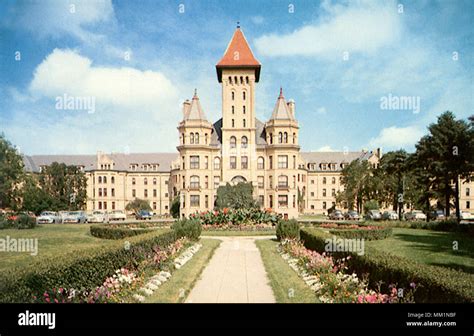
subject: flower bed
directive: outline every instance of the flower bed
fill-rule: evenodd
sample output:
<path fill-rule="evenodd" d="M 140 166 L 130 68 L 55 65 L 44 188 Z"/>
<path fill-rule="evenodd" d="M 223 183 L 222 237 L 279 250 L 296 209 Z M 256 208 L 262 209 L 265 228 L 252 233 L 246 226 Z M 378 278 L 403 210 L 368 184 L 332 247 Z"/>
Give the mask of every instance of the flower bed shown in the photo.
<path fill-rule="evenodd" d="M 366 245 L 364 256 L 353 252 L 335 252 L 331 254 L 333 258 L 351 257 L 346 262 L 349 271 L 361 276 L 368 273 L 368 283 L 371 288 L 377 288 L 382 282 L 382 287 L 387 290 L 387 284 L 396 283 L 403 287 L 409 287 L 410 283 L 417 283 L 419 286 L 414 296 L 416 303 L 453 303 L 474 302 L 474 276 L 469 274 L 442 267 L 420 264 L 409 259 L 396 256 L 376 249 Z M 317 252 L 325 252 L 326 239 L 332 239 L 332 235 L 321 230 L 304 228 L 299 232 L 305 247 Z"/>
<path fill-rule="evenodd" d="M 378 290 L 369 289 L 367 281 L 358 277 L 356 273 L 349 274 L 345 263 L 350 257 L 339 259 L 335 259 L 331 256 L 324 253 L 320 254 L 318 252 L 309 250 L 300 241 L 294 240 L 283 240 L 279 245 L 279 251 L 283 259 L 287 261 L 292 269 L 296 271 L 303 279 L 310 288 L 315 291 L 316 296 L 321 302 L 328 303 L 386 303 L 413 302 L 413 295 L 416 285 L 412 283 L 410 289 L 402 290 L 394 285 L 390 285 L 390 290 L 388 294 L 383 294 Z M 404 293 L 400 297 L 399 293 Z"/>
<path fill-rule="evenodd" d="M 275 229 L 276 228 L 272 225 L 265 224 L 245 225 L 219 224 L 215 224 L 217 225 L 203 225 L 202 227 L 203 231 L 274 231 Z"/>
<path fill-rule="evenodd" d="M 261 210 L 252 208 L 250 209 L 237 209 L 225 208 L 221 210 L 207 211 L 199 213 L 191 214 L 189 218 L 194 218 L 199 219 L 202 225 L 233 226 L 237 227 L 239 226 L 264 225 L 275 226 L 281 219 L 281 215 L 277 214 L 270 209 Z"/>

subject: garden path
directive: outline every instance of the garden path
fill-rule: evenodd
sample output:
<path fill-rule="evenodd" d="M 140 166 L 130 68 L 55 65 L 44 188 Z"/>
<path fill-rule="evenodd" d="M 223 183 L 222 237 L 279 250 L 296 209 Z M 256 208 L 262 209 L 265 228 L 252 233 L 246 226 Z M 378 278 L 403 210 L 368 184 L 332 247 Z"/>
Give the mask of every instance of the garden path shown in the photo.
<path fill-rule="evenodd" d="M 255 243 L 255 239 L 269 239 L 269 237 L 215 237 L 223 241 L 220 245 L 204 270 L 201 276 L 187 298 L 185 303 L 275 303 L 275 298 L 269 283 L 260 253 Z"/>

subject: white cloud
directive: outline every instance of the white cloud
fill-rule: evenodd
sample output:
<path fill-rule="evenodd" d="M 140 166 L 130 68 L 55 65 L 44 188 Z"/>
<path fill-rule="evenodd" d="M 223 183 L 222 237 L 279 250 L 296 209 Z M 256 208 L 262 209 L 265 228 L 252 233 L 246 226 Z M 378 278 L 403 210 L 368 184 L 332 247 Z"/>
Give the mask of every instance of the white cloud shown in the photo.
<path fill-rule="evenodd" d="M 401 127 L 391 126 L 393 127 L 383 128 L 377 137 L 373 138 L 369 141 L 369 147 L 371 148 L 380 147 L 388 149 L 392 149 L 409 148 L 413 147 L 424 134 L 424 132 L 419 128 L 415 126 Z"/>
<path fill-rule="evenodd" d="M 392 4 L 369 2 L 363 2 L 354 6 L 350 5 L 346 7 L 339 5 L 333 6 L 325 3 L 320 7 L 327 12 L 317 23 L 304 26 L 290 33 L 280 35 L 276 34 L 264 35 L 256 40 L 257 49 L 259 53 L 268 56 L 290 56 L 294 55 L 307 56 L 332 56 L 347 51 L 351 53 L 371 53 L 382 47 L 389 46 L 396 42 L 401 33 L 401 25 L 396 6 Z"/>
<path fill-rule="evenodd" d="M 327 145 L 323 146 L 316 150 L 319 152 L 333 152 L 337 151 L 330 146 L 330 145 Z"/>

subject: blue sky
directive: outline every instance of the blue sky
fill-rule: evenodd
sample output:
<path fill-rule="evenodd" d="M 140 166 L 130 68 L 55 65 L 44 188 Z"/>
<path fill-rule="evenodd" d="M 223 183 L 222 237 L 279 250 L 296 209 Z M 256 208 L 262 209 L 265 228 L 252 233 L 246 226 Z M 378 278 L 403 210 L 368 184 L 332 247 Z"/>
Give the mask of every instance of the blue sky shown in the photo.
<path fill-rule="evenodd" d="M 138 152 L 174 151 L 178 141 L 176 126 L 181 117 L 181 103 L 197 89 L 208 120 L 216 121 L 221 115 L 221 90 L 216 78 L 215 65 L 222 55 L 239 20 L 255 56 L 263 65 L 256 98 L 257 117 L 264 122 L 270 116 L 281 86 L 286 97 L 296 100 L 296 115 L 300 123 L 300 142 L 303 150 L 357 150 L 381 146 L 384 151 L 401 148 L 411 151 L 428 126 L 444 110 L 452 110 L 459 119 L 474 114 L 473 83 L 474 37 L 474 1 L 460 1 L 205 1 L 7 1 L 0 3 L 0 131 L 25 154 L 72 154 L 127 151 Z M 95 111 L 56 109 L 56 97 L 65 95 L 76 97 L 95 97 Z M 419 97 L 420 111 L 381 108 L 381 99 L 390 95 L 396 97 Z"/>

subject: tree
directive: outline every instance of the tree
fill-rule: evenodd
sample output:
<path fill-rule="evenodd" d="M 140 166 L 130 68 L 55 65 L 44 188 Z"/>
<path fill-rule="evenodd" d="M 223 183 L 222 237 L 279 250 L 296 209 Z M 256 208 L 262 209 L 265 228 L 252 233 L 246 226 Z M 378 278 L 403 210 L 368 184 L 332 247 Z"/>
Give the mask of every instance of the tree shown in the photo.
<path fill-rule="evenodd" d="M 341 178 L 341 183 L 344 187 L 344 190 L 339 192 L 336 197 L 336 201 L 341 204 L 341 203 L 346 202 L 349 209 L 353 209 L 354 205 L 359 213 L 360 213 L 362 209 L 364 201 L 370 199 L 375 194 L 374 189 L 374 181 L 370 181 L 373 177 L 372 170 L 369 162 L 365 160 L 353 160 L 350 164 L 343 168 Z"/>
<path fill-rule="evenodd" d="M 148 201 L 142 199 L 136 198 L 135 199 L 127 204 L 125 208 L 127 211 L 131 211 L 136 214 L 137 213 L 141 210 L 145 210 L 150 211 L 152 210 L 150 205 Z"/>
<path fill-rule="evenodd" d="M 22 157 L 17 152 L 10 142 L 6 140 L 3 134 L 0 134 L 0 208 L 7 207 L 18 209 L 20 202 L 20 186 L 24 176 L 23 163 Z"/>
<path fill-rule="evenodd" d="M 87 179 L 84 173 L 78 167 L 71 165 L 69 166 L 63 163 L 54 162 L 49 166 L 44 167 L 39 176 L 39 183 L 42 189 L 55 200 L 53 210 L 76 210 L 83 209 L 87 200 Z"/>
<path fill-rule="evenodd" d="M 180 216 L 180 205 L 181 207 L 180 201 L 180 197 L 178 194 L 173 200 L 170 208 L 170 212 L 173 218 L 179 218 Z"/>
<path fill-rule="evenodd" d="M 404 192 L 403 187 L 403 183 L 406 171 L 407 170 L 406 163 L 408 155 L 404 150 L 395 151 L 386 153 L 382 158 L 380 162 L 379 168 L 382 184 L 381 192 L 387 196 L 384 200 L 387 203 L 391 203 L 394 211 L 398 210 L 399 218 L 402 218 L 402 211 L 404 202 L 403 197 Z"/>
<path fill-rule="evenodd" d="M 217 209 L 230 208 L 236 209 L 249 208 L 257 208 L 258 205 L 253 198 L 253 187 L 251 183 L 241 182 L 235 185 L 231 185 L 228 183 L 224 186 L 220 186 L 217 191 L 217 195 L 216 206 Z"/>
<path fill-rule="evenodd" d="M 21 208 L 25 211 L 32 211 L 37 214 L 39 214 L 45 210 L 51 210 L 57 208 L 57 205 L 54 199 L 45 191 L 41 187 L 38 182 L 36 176 L 30 175 L 25 177 L 25 182 L 22 188 L 22 204 Z"/>

